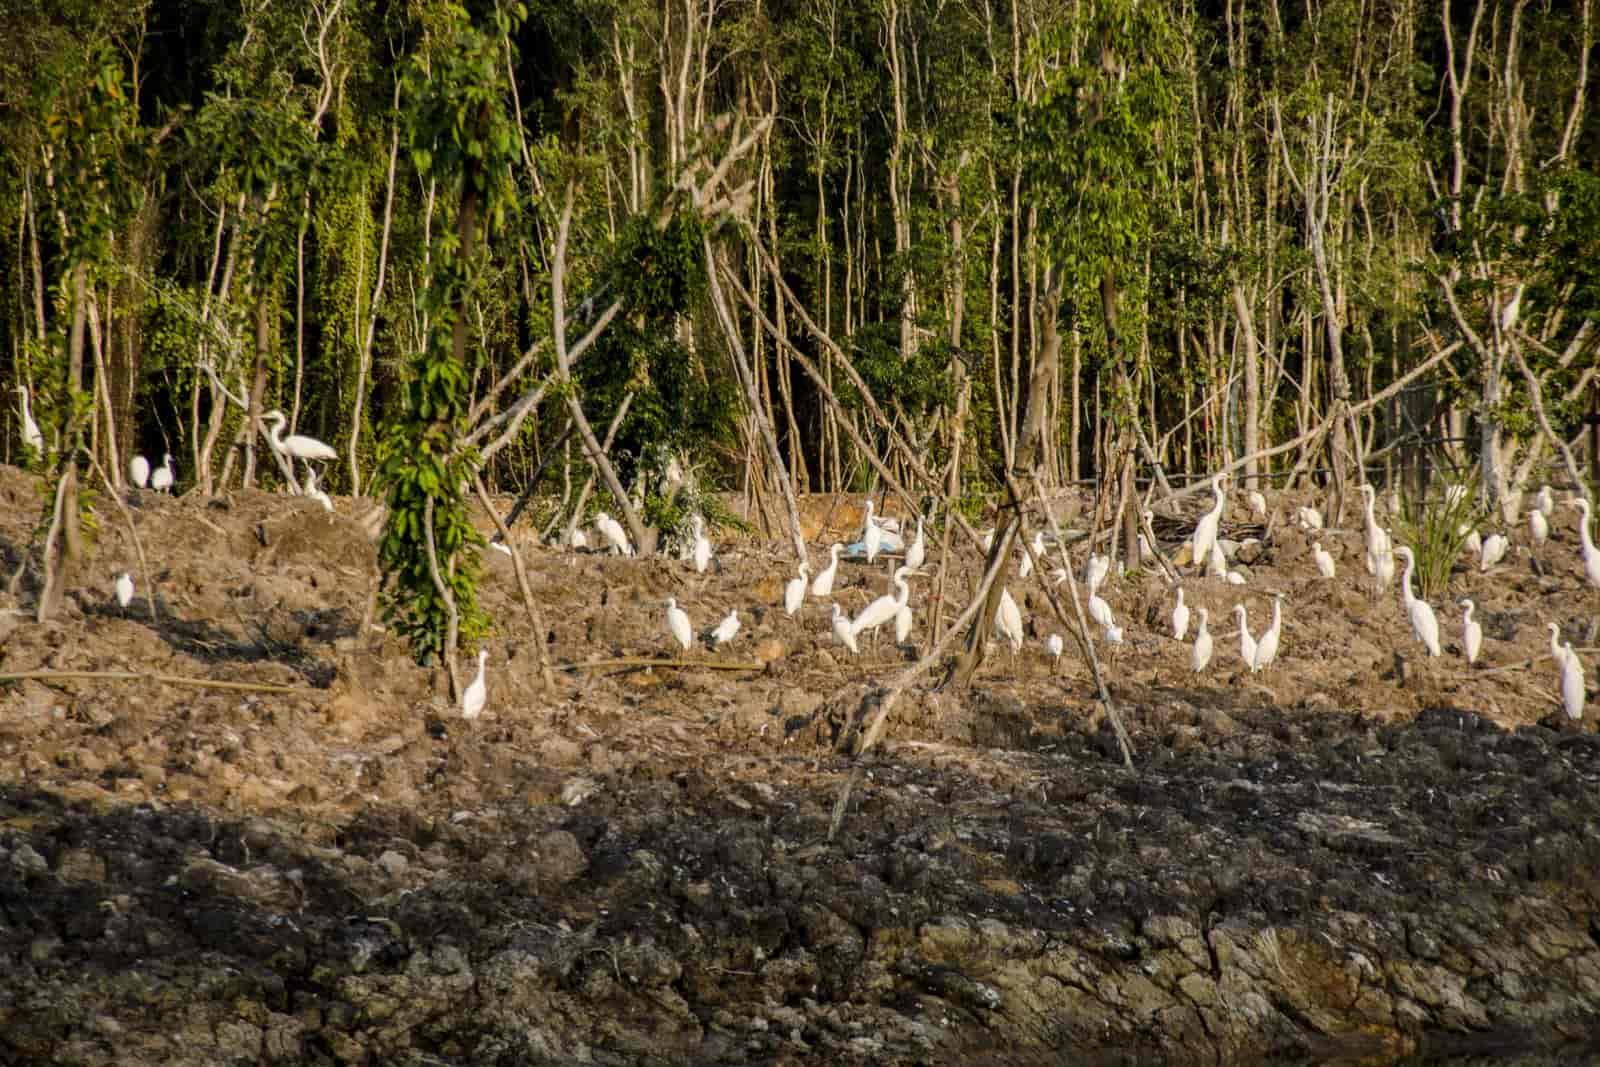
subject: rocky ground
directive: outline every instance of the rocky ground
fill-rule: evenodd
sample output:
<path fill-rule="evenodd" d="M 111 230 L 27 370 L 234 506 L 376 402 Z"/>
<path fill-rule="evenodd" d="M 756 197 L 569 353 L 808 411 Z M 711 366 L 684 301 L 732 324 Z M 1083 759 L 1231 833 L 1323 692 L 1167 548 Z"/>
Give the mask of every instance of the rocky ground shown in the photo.
<path fill-rule="evenodd" d="M 1317 578 L 1305 534 L 1280 522 L 1250 562 L 1247 586 L 1186 579 L 1190 605 L 1210 608 L 1219 651 L 1210 673 L 1190 674 L 1187 648 L 1162 635 L 1171 595 L 1156 573 L 1115 578 L 1104 592 L 1130 636 L 1106 665 L 1136 751 L 1128 772 L 1070 643 L 1058 669 L 1039 650 L 1048 612 L 1036 587 L 1010 582 L 1038 631 L 1020 656 L 994 655 L 970 689 L 909 693 L 829 841 L 831 809 L 853 764 L 836 750 L 868 693 L 912 655 L 887 643 L 841 659 L 821 601 L 790 621 L 778 606 L 791 568 L 774 539 L 725 540 L 707 577 L 679 563 L 523 547 L 545 632 L 531 625 L 508 556 L 488 553 L 489 708 L 475 724 L 453 714 L 440 673 L 419 668 L 369 614 L 375 566 L 362 503 L 341 499 L 333 516 L 302 499 L 247 492 L 215 500 L 144 495 L 132 512 L 156 582 L 157 620 L 122 516 L 102 501 L 89 572 L 58 620 L 36 626 L 30 570 L 0 608 L 0 893 L 0 1063 L 803 1064 L 1387 1062 L 1412 1055 L 1577 1064 L 1600 1053 L 1600 737 L 1559 717 L 1544 622 L 1592 650 L 1600 595 L 1582 585 L 1573 520 L 1534 555 L 1518 530 L 1510 558 L 1487 575 L 1461 570 L 1440 608 L 1446 656 L 1421 658 L 1393 595 L 1366 591 L 1359 528 L 1321 534 L 1342 568 L 1335 582 Z M 667 655 L 661 602 L 670 595 L 705 629 L 736 606 L 745 627 L 729 650 L 694 649 L 690 669 L 588 663 Z M 1259 633 L 1275 590 L 1286 595 L 1281 661 L 1262 676 L 1241 670 L 1229 611 L 1244 602 Z M 39 486 L 22 472 L 0 468 L 0 550 L 12 572 L 34 536 Z M 1460 595 L 1476 597 L 1487 636 L 1482 664 L 1469 670 L 1458 653 Z M 837 598 L 852 612 L 886 589 L 881 569 L 842 563 Z M 832 499 L 806 502 L 814 550 L 859 517 Z M 963 548 L 945 594 L 947 613 L 964 604 L 978 561 Z M 112 577 L 132 568 L 141 588 L 127 611 L 110 598 Z M 915 580 L 916 642 L 926 641 L 930 579 Z M 540 643 L 557 667 L 550 689 L 539 678 Z"/>

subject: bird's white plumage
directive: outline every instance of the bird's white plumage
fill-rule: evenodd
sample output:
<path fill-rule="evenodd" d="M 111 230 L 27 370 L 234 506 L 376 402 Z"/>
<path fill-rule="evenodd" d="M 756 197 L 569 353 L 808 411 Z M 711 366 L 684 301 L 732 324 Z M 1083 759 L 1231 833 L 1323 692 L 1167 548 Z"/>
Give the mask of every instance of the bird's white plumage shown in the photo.
<path fill-rule="evenodd" d="M 1483 540 L 1480 556 L 1480 570 L 1486 572 L 1504 558 L 1509 547 L 1509 541 L 1505 535 L 1495 532 Z"/>
<path fill-rule="evenodd" d="M 894 631 L 896 644 L 904 644 L 909 637 L 914 624 L 914 614 L 908 603 L 899 604 L 895 617 Z"/>
<path fill-rule="evenodd" d="M 569 539 L 569 547 L 576 549 L 588 549 L 588 539 L 584 530 L 580 527 L 574 526 L 571 531 Z"/>
<path fill-rule="evenodd" d="M 142 489 L 147 487 L 151 471 L 150 463 L 143 455 L 134 455 L 129 462 L 129 478 L 135 486 Z"/>
<path fill-rule="evenodd" d="M 1174 640 L 1183 641 L 1187 633 L 1190 617 L 1190 610 L 1184 601 L 1184 591 L 1181 586 L 1176 589 L 1176 602 L 1171 615 L 1171 622 Z"/>
<path fill-rule="evenodd" d="M 334 508 L 331 499 L 328 494 L 319 488 L 315 471 L 308 467 L 306 474 L 305 495 L 318 503 L 328 512 L 332 512 Z M 509 549 L 502 545 L 501 550 L 509 553 Z"/>
<path fill-rule="evenodd" d="M 20 411 L 22 423 L 22 435 L 25 446 L 35 452 L 42 454 L 44 444 L 42 434 L 38 425 L 31 414 L 29 394 L 26 385 L 19 385 L 15 387 L 21 398 L 21 406 Z"/>
<path fill-rule="evenodd" d="M 865 505 L 863 540 L 866 552 L 866 558 L 869 563 L 874 562 L 882 546 L 884 534 L 883 530 L 873 518 L 874 504 L 872 500 L 868 499 Z"/>
<path fill-rule="evenodd" d="M 855 655 L 859 650 L 851 624 L 851 620 L 843 612 L 840 605 L 836 601 L 832 606 L 832 629 L 835 639 Z"/>
<path fill-rule="evenodd" d="M 1324 526 L 1324 520 L 1320 511 L 1314 507 L 1306 506 L 1301 506 L 1297 513 L 1301 525 L 1308 530 L 1321 530 Z"/>
<path fill-rule="evenodd" d="M 907 568 L 902 566 L 893 572 L 892 583 L 897 591 L 896 595 L 883 595 L 871 602 L 851 622 L 853 632 L 858 636 L 865 631 L 874 631 L 884 624 L 894 619 L 899 609 L 907 604 L 909 596 L 909 587 L 906 581 Z"/>
<path fill-rule="evenodd" d="M 1192 560 L 1198 566 L 1204 566 L 1210 557 L 1212 548 L 1216 539 L 1226 500 L 1221 483 L 1229 477 L 1225 472 L 1215 476 L 1212 480 L 1214 499 L 1213 507 L 1201 517 L 1196 526 L 1192 541 Z"/>
<path fill-rule="evenodd" d="M 1474 617 L 1475 607 L 1474 600 L 1464 598 L 1461 602 L 1463 609 L 1463 651 L 1469 665 L 1474 664 L 1480 653 L 1482 642 L 1482 626 Z"/>
<path fill-rule="evenodd" d="M 1600 552 L 1593 541 L 1589 530 L 1591 511 L 1589 501 L 1580 495 L 1574 497 L 1570 503 L 1581 512 L 1580 531 L 1580 539 L 1581 555 L 1587 579 L 1591 585 L 1600 588 Z"/>
<path fill-rule="evenodd" d="M 1555 509 L 1555 500 L 1550 485 L 1542 485 L 1536 496 L 1538 509 L 1544 512 L 1547 517 L 1553 514 Z"/>
<path fill-rule="evenodd" d="M 150 479 L 150 487 L 154 490 L 160 492 L 166 492 L 170 490 L 174 482 L 175 477 L 172 465 L 172 458 L 171 454 L 165 454 L 163 465 L 152 472 Z"/>
<path fill-rule="evenodd" d="M 127 608 L 130 604 L 134 595 L 134 583 L 130 573 L 124 572 L 117 577 L 114 584 L 114 591 L 116 599 L 120 607 Z"/>
<path fill-rule="evenodd" d="M 835 542 L 830 547 L 830 561 L 827 567 L 818 573 L 812 581 L 811 588 L 812 597 L 825 597 L 831 595 L 837 571 L 839 551 L 843 548 L 842 544 Z"/>
<path fill-rule="evenodd" d="M 1085 584 L 1091 594 L 1101 586 L 1109 574 L 1111 563 L 1110 557 L 1106 555 L 1091 554 L 1087 562 L 1085 577 Z"/>
<path fill-rule="evenodd" d="M 464 720 L 474 720 L 478 718 L 486 703 L 486 664 L 489 654 L 486 648 L 478 653 L 478 670 L 475 679 L 461 695 L 461 713 Z"/>
<path fill-rule="evenodd" d="M 1580 659 L 1569 642 L 1564 645 L 1560 671 L 1560 681 L 1564 712 L 1570 720 L 1577 721 L 1582 720 L 1586 696 L 1585 672 Z"/>
<path fill-rule="evenodd" d="M 718 623 L 712 634 L 714 645 L 719 647 L 732 641 L 740 630 L 741 625 L 736 608 L 734 609 Z"/>
<path fill-rule="evenodd" d="M 604 512 L 598 512 L 593 524 L 611 549 L 619 555 L 632 556 L 634 551 L 627 535 L 621 524 Z"/>
<path fill-rule="evenodd" d="M 1261 518 L 1265 518 L 1267 514 L 1267 506 L 1265 497 L 1259 490 L 1251 490 L 1248 495 L 1248 499 L 1254 514 Z"/>
<path fill-rule="evenodd" d="M 1045 641 L 1045 652 L 1054 660 L 1058 660 L 1064 650 L 1064 641 L 1060 634 L 1056 633 L 1051 633 Z"/>
<path fill-rule="evenodd" d="M 269 433 L 269 439 L 274 449 L 281 454 L 303 461 L 338 459 L 338 452 L 327 444 L 311 437 L 297 434 L 284 437 L 283 433 L 288 419 L 282 411 L 274 410 L 262 416 L 263 422 L 273 423 L 273 428 Z"/>
<path fill-rule="evenodd" d="M 1020 611 L 1008 589 L 1002 589 L 994 623 L 997 634 L 1009 643 L 1014 653 L 1019 652 L 1023 642 L 1023 625 Z"/>
<path fill-rule="evenodd" d="M 675 598 L 669 598 L 666 602 L 666 621 L 669 634 L 678 644 L 683 651 L 688 651 L 692 644 L 693 634 L 691 622 L 686 612 L 676 604 Z"/>
<path fill-rule="evenodd" d="M 1429 656 L 1436 657 L 1441 655 L 1437 620 L 1432 608 L 1426 601 L 1416 597 L 1412 592 L 1411 581 L 1414 568 L 1414 556 L 1410 546 L 1400 545 L 1395 547 L 1394 553 L 1405 558 L 1405 569 L 1402 578 L 1402 599 L 1416 639 L 1426 647 Z"/>
<path fill-rule="evenodd" d="M 1315 564 L 1322 577 L 1326 579 L 1333 579 L 1336 575 L 1336 564 L 1331 554 L 1330 555 L 1319 541 L 1312 544 L 1312 553 Z"/>
<path fill-rule="evenodd" d="M 1034 558 L 1044 559 L 1044 539 L 1042 531 L 1036 531 L 1031 541 L 1032 555 L 1025 551 L 1021 555 L 1019 570 L 1019 578 L 1027 578 L 1034 568 Z"/>
<path fill-rule="evenodd" d="M 808 561 L 802 561 L 799 566 L 797 577 L 790 579 L 785 588 L 784 603 L 786 615 L 792 617 L 800 608 L 803 604 L 809 582 L 809 565 Z"/>
<path fill-rule="evenodd" d="M 1542 545 L 1548 540 L 1549 532 L 1549 524 L 1544 511 L 1538 508 L 1534 508 L 1529 512 L 1528 521 L 1531 542 L 1536 545 Z"/>
<path fill-rule="evenodd" d="M 1228 584 L 1241 586 L 1246 584 L 1246 578 L 1242 571 L 1236 570 L 1232 570 L 1226 574 L 1225 579 Z"/>
<path fill-rule="evenodd" d="M 1466 550 L 1481 558 L 1483 551 L 1483 543 L 1480 533 L 1475 529 L 1469 528 L 1464 523 L 1462 527 L 1458 528 L 1458 532 L 1464 533 L 1464 546 Z"/>
<path fill-rule="evenodd" d="M 1372 485 L 1363 483 L 1360 488 L 1363 499 L 1366 530 L 1367 567 L 1370 574 L 1376 574 L 1381 558 L 1392 551 L 1392 545 L 1386 531 L 1377 524 L 1375 513 L 1376 492 Z"/>
<path fill-rule="evenodd" d="M 1234 607 L 1233 612 L 1239 626 L 1240 656 L 1246 667 L 1254 670 L 1257 648 L 1257 642 L 1248 630 L 1248 619 L 1246 605 L 1240 604 Z"/>
<path fill-rule="evenodd" d="M 1255 654 L 1252 664 L 1252 671 L 1259 672 L 1274 663 L 1280 645 L 1282 625 L 1281 602 L 1281 596 L 1274 596 L 1272 622 L 1257 642 Z"/>
<path fill-rule="evenodd" d="M 1088 598 L 1087 609 L 1089 616 L 1099 625 L 1103 628 L 1114 625 L 1114 618 L 1113 613 L 1108 603 L 1096 593 L 1091 593 Z"/>
<path fill-rule="evenodd" d="M 1197 609 L 1198 619 L 1198 628 L 1191 652 L 1191 670 L 1196 673 L 1204 671 L 1210 661 L 1213 651 L 1213 640 L 1208 628 L 1208 610 L 1204 607 Z"/>
<path fill-rule="evenodd" d="M 1222 547 L 1220 541 L 1213 540 L 1208 556 L 1208 574 L 1213 577 L 1227 577 L 1228 571 L 1225 552 Z"/>
<path fill-rule="evenodd" d="M 693 529 L 693 542 L 691 554 L 691 562 L 697 574 L 704 574 L 712 554 L 711 544 L 704 534 L 702 516 L 695 514 L 692 521 Z"/>
<path fill-rule="evenodd" d="M 1107 644 L 1120 645 L 1124 643 L 1124 633 L 1123 629 L 1114 625 L 1108 625 L 1104 628 L 1103 639 Z"/>
<path fill-rule="evenodd" d="M 923 519 L 919 516 L 917 520 L 916 535 L 914 540 L 907 550 L 905 557 L 905 565 L 912 570 L 920 569 L 926 558 L 926 548 L 923 527 Z"/>

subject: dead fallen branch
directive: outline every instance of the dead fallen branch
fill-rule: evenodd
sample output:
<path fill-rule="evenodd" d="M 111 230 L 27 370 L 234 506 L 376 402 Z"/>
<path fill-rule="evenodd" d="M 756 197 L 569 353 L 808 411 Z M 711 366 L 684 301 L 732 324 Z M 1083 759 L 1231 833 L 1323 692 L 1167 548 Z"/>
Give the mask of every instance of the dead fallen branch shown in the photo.
<path fill-rule="evenodd" d="M 310 687 L 197 678 L 153 672 L 110 671 L 35 670 L 29 671 L 0 673 L 0 682 L 28 680 L 51 681 L 87 680 L 128 681 L 146 681 L 169 685 L 226 690 L 288 694 L 310 694 L 322 691 Z"/>
<path fill-rule="evenodd" d="M 683 669 L 700 668 L 734 671 L 760 671 L 766 669 L 766 663 L 757 660 L 741 661 L 671 659 L 661 659 L 646 657 L 621 657 L 607 659 L 558 664 L 556 668 L 565 671 L 586 670 L 616 667 L 666 667 Z"/>

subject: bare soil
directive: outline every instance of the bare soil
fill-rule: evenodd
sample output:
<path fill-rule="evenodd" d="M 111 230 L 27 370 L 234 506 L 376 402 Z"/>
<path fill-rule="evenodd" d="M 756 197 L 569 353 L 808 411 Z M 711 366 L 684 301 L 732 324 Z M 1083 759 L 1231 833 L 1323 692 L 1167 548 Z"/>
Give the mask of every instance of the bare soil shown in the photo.
<path fill-rule="evenodd" d="M 994 653 L 968 691 L 923 686 L 902 703 L 832 842 L 829 815 L 852 763 L 836 750 L 873 688 L 915 655 L 885 639 L 850 658 L 831 640 L 826 600 L 784 618 L 782 538 L 724 540 L 706 577 L 671 558 L 627 559 L 521 545 L 545 631 L 529 622 L 508 556 L 488 551 L 484 601 L 494 616 L 487 711 L 469 724 L 446 702 L 443 672 L 420 668 L 369 613 L 376 577 L 365 501 L 338 500 L 333 516 L 306 500 L 251 492 L 210 500 L 142 494 L 132 512 L 155 576 L 156 621 L 122 517 L 102 500 L 91 560 L 58 620 L 35 625 L 31 569 L 0 606 L 0 673 L 54 672 L 0 685 L 0 1063 L 629 1064 L 1240 1063 L 1523 1053 L 1571 1064 L 1595 1055 L 1600 992 L 1600 737 L 1559 715 L 1544 623 L 1557 622 L 1576 647 L 1593 648 L 1600 593 L 1583 585 L 1573 521 L 1534 554 L 1518 529 L 1510 557 L 1487 575 L 1460 568 L 1439 608 L 1446 655 L 1430 662 L 1412 639 L 1395 595 L 1368 592 L 1358 526 L 1319 534 L 1341 567 L 1335 582 L 1316 576 L 1307 535 L 1280 522 L 1246 560 L 1247 586 L 1186 578 L 1189 605 L 1210 608 L 1218 654 L 1202 676 L 1166 632 L 1172 596 L 1158 574 L 1114 578 L 1103 592 L 1129 633 L 1126 646 L 1102 650 L 1138 763 L 1128 772 L 1071 643 L 1058 668 L 1040 650 L 1053 625 L 1038 587 L 1011 580 L 1034 630 L 1022 655 Z M 661 601 L 674 595 L 702 632 L 735 607 L 745 626 L 727 650 L 693 649 L 688 669 L 588 662 L 669 655 Z M 36 534 L 38 481 L 0 468 L 0 553 L 13 571 Z M 1257 676 L 1240 665 L 1230 609 L 1245 602 L 1258 634 L 1279 591 L 1287 614 L 1278 665 Z M 842 562 L 835 598 L 852 612 L 887 589 L 882 568 Z M 814 555 L 860 516 L 832 498 L 805 502 Z M 1459 656 L 1459 596 L 1476 598 L 1487 641 L 1476 670 Z M 942 602 L 947 620 L 967 600 L 979 560 L 961 547 Z M 926 647 L 933 579 L 917 578 L 915 644 Z M 140 579 L 134 604 L 117 607 L 111 580 L 126 569 Z M 196 688 L 176 679 L 223 681 L 288 689 Z M 542 643 L 558 669 L 547 691 L 537 668 Z"/>

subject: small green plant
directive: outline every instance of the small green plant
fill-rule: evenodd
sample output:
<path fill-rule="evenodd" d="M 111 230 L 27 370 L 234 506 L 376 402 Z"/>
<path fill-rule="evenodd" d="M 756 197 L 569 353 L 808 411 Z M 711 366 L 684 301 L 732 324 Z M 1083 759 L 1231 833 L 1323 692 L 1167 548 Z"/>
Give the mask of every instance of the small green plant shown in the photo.
<path fill-rule="evenodd" d="M 1462 554 L 1469 533 L 1476 528 L 1482 517 L 1471 485 L 1464 480 L 1443 483 L 1438 493 L 1419 501 L 1407 500 L 1398 519 L 1394 532 L 1396 543 L 1410 546 L 1415 558 L 1418 595 L 1425 599 L 1436 597 L 1444 592 L 1453 566 Z"/>

